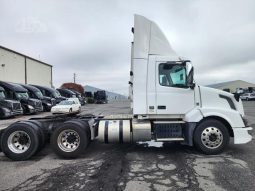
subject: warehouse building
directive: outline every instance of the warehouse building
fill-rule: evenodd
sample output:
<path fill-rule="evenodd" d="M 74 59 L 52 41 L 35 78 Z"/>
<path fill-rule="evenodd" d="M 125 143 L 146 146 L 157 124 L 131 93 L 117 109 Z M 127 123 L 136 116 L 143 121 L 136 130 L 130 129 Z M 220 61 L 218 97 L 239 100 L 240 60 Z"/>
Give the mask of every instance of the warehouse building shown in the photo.
<path fill-rule="evenodd" d="M 228 91 L 232 93 L 234 93 L 238 90 L 236 89 L 243 89 L 254 88 L 255 90 L 255 84 L 253 83 L 248 82 L 241 80 L 234 80 L 236 81 L 231 81 L 220 83 L 208 85 L 208 87 L 210 87 L 223 90 Z"/>
<path fill-rule="evenodd" d="M 28 84 L 42 85 L 43 86 L 52 87 L 52 65 L 50 65 L 41 61 L 35 59 L 25 55 L 9 49 L 2 46 L 0 46 L 0 81 L 4 81 L 17 83 Z"/>

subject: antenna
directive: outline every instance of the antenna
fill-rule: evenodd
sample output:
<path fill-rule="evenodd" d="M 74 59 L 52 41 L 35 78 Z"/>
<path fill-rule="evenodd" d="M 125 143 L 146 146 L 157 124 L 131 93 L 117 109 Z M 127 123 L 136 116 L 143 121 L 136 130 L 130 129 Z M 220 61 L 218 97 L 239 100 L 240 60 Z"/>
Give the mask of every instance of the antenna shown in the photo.
<path fill-rule="evenodd" d="M 75 84 L 76 82 L 76 73 L 73 74 L 73 80 Z"/>

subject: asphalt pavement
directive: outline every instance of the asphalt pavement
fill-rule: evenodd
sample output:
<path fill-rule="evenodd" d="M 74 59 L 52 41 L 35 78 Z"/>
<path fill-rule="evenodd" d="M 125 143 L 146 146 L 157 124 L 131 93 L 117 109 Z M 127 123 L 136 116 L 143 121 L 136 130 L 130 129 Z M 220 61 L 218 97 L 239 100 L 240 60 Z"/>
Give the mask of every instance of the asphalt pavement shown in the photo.
<path fill-rule="evenodd" d="M 129 145 L 120 145 L 102 144 L 95 140 L 89 146 L 85 153 L 77 159 L 71 160 L 63 160 L 56 156 L 51 150 L 49 145 L 28 161 L 15 162 L 5 157 L 3 153 L 0 153 L 0 190 L 84 190 L 88 191 L 93 190 L 107 190 L 111 191 L 115 190 L 138 191 L 157 190 L 161 191 L 168 190 L 204 190 L 208 191 L 233 190 L 254 190 L 255 186 L 255 143 L 254 138 L 250 143 L 243 145 L 234 145 L 232 142 L 227 149 L 221 154 L 213 156 L 208 156 L 200 153 L 193 148 L 175 143 L 169 144 L 165 144 L 152 142 Z M 83 113 L 92 113 L 97 115 L 120 114 L 118 113 L 128 114 L 130 111 L 128 102 L 116 102 L 107 104 L 90 104 L 83 107 Z M 253 127 L 255 127 L 255 102 L 244 102 L 245 112 L 248 115 Z M 12 121 L 0 121 L 0 127 L 5 128 L 3 127 Z"/>

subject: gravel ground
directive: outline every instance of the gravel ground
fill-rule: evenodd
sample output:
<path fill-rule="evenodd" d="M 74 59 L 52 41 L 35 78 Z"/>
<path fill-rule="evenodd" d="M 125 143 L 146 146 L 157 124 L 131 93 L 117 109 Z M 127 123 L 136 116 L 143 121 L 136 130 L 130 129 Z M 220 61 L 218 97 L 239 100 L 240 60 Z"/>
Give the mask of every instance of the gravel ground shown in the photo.
<path fill-rule="evenodd" d="M 47 190 L 105 190 L 109 191 L 118 190 L 135 191 L 152 190 L 218 190 L 254 190 L 255 184 L 255 143 L 254 139 L 250 143 L 243 145 L 235 145 L 231 143 L 224 153 L 214 156 L 207 156 L 199 153 L 193 148 L 176 144 L 166 144 L 150 142 L 131 145 L 120 145 L 102 144 L 97 141 L 93 141 L 87 150 L 80 158 L 73 160 L 67 160 L 59 159 L 51 150 L 48 146 L 31 159 L 27 161 L 15 162 L 10 160 L 0 152 L 0 190 Z M 110 114 L 129 113 L 129 105 L 126 101 L 101 105 L 96 105 L 90 104 L 83 107 L 83 113 L 90 113 L 106 115 Z M 252 124 L 255 124 L 255 102 L 244 102 L 245 112 L 248 116 Z M 12 120 L 0 121 L 0 129 L 12 122 Z"/>

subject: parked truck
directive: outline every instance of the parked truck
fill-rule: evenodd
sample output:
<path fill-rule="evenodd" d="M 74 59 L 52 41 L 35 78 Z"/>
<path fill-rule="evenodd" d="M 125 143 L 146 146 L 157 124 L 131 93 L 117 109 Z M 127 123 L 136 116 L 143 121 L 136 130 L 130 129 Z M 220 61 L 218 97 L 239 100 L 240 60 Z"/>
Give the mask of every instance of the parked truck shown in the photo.
<path fill-rule="evenodd" d="M 76 96 L 76 95 L 73 91 L 66 89 L 58 88 L 57 90 L 60 94 L 62 96 L 66 98 L 75 98 Z"/>
<path fill-rule="evenodd" d="M 51 108 L 55 105 L 56 101 L 55 99 L 50 97 L 44 96 L 40 90 L 34 86 L 30 85 L 19 84 L 23 87 L 28 90 L 28 94 L 30 98 L 37 99 L 42 101 L 43 111 L 51 111 Z"/>
<path fill-rule="evenodd" d="M 94 97 L 95 103 L 100 104 L 104 104 L 108 102 L 106 92 L 103 90 L 99 90 L 95 92 L 94 93 Z"/>
<path fill-rule="evenodd" d="M 17 115 L 21 115 L 23 114 L 23 110 L 19 101 L 15 100 L 7 99 L 5 95 L 6 94 L 4 88 L 3 89 L 0 85 L 0 119 L 12 117 Z"/>
<path fill-rule="evenodd" d="M 42 104 L 41 100 L 30 98 L 28 94 L 28 90 L 22 87 L 21 85 L 9 82 L 6 82 L 0 81 L 0 87 L 1 85 L 4 89 L 6 93 L 6 97 L 9 99 L 20 101 L 24 114 L 33 114 L 38 112 L 42 112 L 43 110 Z"/>
<path fill-rule="evenodd" d="M 31 85 L 37 88 L 42 92 L 43 96 L 49 97 L 54 99 L 56 103 L 54 103 L 54 105 L 61 102 L 61 101 L 66 100 L 66 98 L 62 96 L 61 95 L 56 89 L 51 88 L 43 86 L 37 85 Z"/>
<path fill-rule="evenodd" d="M 61 157 L 70 158 L 76 157 L 85 150 L 91 140 L 97 139 L 105 143 L 133 143 L 141 141 L 179 142 L 186 145 L 193 146 L 205 154 L 217 154 L 223 151 L 229 143 L 230 138 L 233 138 L 235 144 L 243 144 L 251 141 L 252 137 L 249 133 L 253 128 L 249 127 L 245 118 L 242 102 L 238 96 L 222 91 L 201 86 L 195 84 L 193 78 L 194 70 L 190 61 L 179 57 L 171 47 L 164 35 L 156 24 L 142 16 L 135 15 L 134 26 L 132 30 L 134 34 L 134 39 L 132 46 L 130 80 L 130 93 L 132 114 L 128 115 L 117 115 L 100 117 L 91 115 L 63 116 L 58 116 L 32 119 L 28 121 L 19 122 L 13 124 L 4 130 L 1 139 L 1 143 L 2 149 L 6 156 L 14 160 L 24 160 L 30 158 L 44 144 L 45 136 L 50 134 L 51 144 L 53 151 Z"/>

